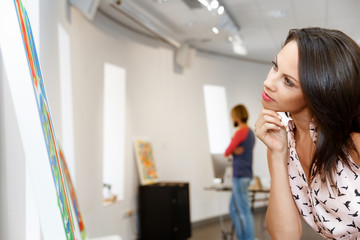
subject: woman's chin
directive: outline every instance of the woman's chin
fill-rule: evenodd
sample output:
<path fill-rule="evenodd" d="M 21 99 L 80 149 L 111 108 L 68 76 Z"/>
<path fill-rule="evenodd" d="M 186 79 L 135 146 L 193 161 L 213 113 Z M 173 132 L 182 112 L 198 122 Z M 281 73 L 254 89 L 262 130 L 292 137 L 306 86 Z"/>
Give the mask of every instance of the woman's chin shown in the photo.
<path fill-rule="evenodd" d="M 263 100 L 262 99 L 262 104 L 264 109 L 273 110 L 278 112 L 279 110 L 281 113 L 281 109 L 280 111 L 276 106 L 273 106 L 267 102 Z"/>

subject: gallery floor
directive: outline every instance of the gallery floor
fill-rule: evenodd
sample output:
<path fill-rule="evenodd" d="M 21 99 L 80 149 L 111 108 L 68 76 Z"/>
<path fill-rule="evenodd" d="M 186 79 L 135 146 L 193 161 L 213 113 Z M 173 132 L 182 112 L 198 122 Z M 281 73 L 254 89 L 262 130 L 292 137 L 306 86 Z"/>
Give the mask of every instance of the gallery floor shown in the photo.
<path fill-rule="evenodd" d="M 229 234 L 226 235 L 221 233 L 222 228 L 220 222 L 218 218 L 215 218 L 201 223 L 197 223 L 193 225 L 192 230 L 192 237 L 188 240 L 231 240 L 229 239 L 237 240 L 235 235 L 232 239 Z M 255 209 L 254 218 L 255 231 L 255 235 L 257 240 L 272 240 L 266 229 L 265 222 L 264 217 L 265 219 L 266 208 L 258 208 L 260 209 Z M 322 240 L 322 238 L 303 221 L 303 234 L 301 240 Z M 231 221 L 228 216 L 224 216 L 224 230 L 229 231 L 231 230 Z"/>

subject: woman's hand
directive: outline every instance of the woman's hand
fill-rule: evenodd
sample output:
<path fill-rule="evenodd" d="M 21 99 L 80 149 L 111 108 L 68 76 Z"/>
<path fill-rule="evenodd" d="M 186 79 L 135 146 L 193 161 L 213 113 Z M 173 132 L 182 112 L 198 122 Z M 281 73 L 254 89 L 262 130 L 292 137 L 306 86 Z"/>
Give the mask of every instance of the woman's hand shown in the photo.
<path fill-rule="evenodd" d="M 233 152 L 233 154 L 239 155 L 243 154 L 244 150 L 244 148 L 240 146 L 241 147 L 237 147 Z"/>
<path fill-rule="evenodd" d="M 286 131 L 277 112 L 267 109 L 263 109 L 260 114 L 255 124 L 255 134 L 268 148 L 267 154 L 269 170 L 271 178 L 270 194 L 266 217 L 266 225 L 272 239 L 301 239 L 302 229 L 300 215 L 294 200 L 291 190 L 289 181 L 287 161 L 288 161 L 287 138 Z"/>
<path fill-rule="evenodd" d="M 287 151 L 287 139 L 286 130 L 281 120 L 281 116 L 276 112 L 272 110 L 263 109 L 260 114 L 255 124 L 255 135 L 267 146 L 270 151 L 274 153 L 274 152 L 283 153 Z"/>

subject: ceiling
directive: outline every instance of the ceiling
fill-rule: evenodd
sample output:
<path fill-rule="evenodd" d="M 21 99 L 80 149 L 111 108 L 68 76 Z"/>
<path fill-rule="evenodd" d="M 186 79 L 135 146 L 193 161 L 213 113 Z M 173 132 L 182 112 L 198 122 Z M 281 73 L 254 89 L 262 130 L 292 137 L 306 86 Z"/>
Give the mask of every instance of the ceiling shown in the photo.
<path fill-rule="evenodd" d="M 144 29 L 144 22 L 150 23 L 164 34 L 162 39 L 172 40 L 176 43 L 182 44 L 186 43 L 197 49 L 237 58 L 263 62 L 270 62 L 278 51 L 288 32 L 292 28 L 315 26 L 338 29 L 347 34 L 360 44 L 360 0 L 218 0 L 220 4 L 225 5 L 225 10 L 239 28 L 239 34 L 247 51 L 247 55 L 243 56 L 234 53 L 226 32 L 213 33 L 212 28 L 217 25 L 221 17 L 217 14 L 210 12 L 195 0 L 128 0 L 118 1 L 118 4 L 133 8 L 142 18 L 135 21 L 122 11 L 118 11 L 110 5 L 117 2 L 114 0 L 101 0 L 98 10 L 116 21 L 138 31 L 155 36 L 154 32 Z"/>

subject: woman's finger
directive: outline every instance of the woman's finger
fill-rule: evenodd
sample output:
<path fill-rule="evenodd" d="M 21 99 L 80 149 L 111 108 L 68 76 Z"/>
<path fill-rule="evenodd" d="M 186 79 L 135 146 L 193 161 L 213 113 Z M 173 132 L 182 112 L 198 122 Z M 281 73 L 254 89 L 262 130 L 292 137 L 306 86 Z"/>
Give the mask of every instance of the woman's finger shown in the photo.
<path fill-rule="evenodd" d="M 284 125 L 281 121 L 277 116 L 270 112 L 269 111 L 270 115 L 269 115 L 265 112 L 266 113 L 262 112 L 258 118 L 255 124 L 255 131 L 265 124 L 266 123 L 271 123 L 281 128 L 281 127 L 285 126 Z"/>
<path fill-rule="evenodd" d="M 275 124 L 270 123 L 266 123 L 264 124 L 258 128 L 258 132 L 257 130 L 258 135 L 262 136 L 268 133 L 269 130 L 276 131 L 280 131 L 281 129 L 281 127 L 280 127 Z"/>
<path fill-rule="evenodd" d="M 263 118 L 264 122 L 272 123 L 280 127 L 284 126 L 284 125 L 281 120 L 277 117 L 275 117 L 272 115 L 264 115 Z"/>

